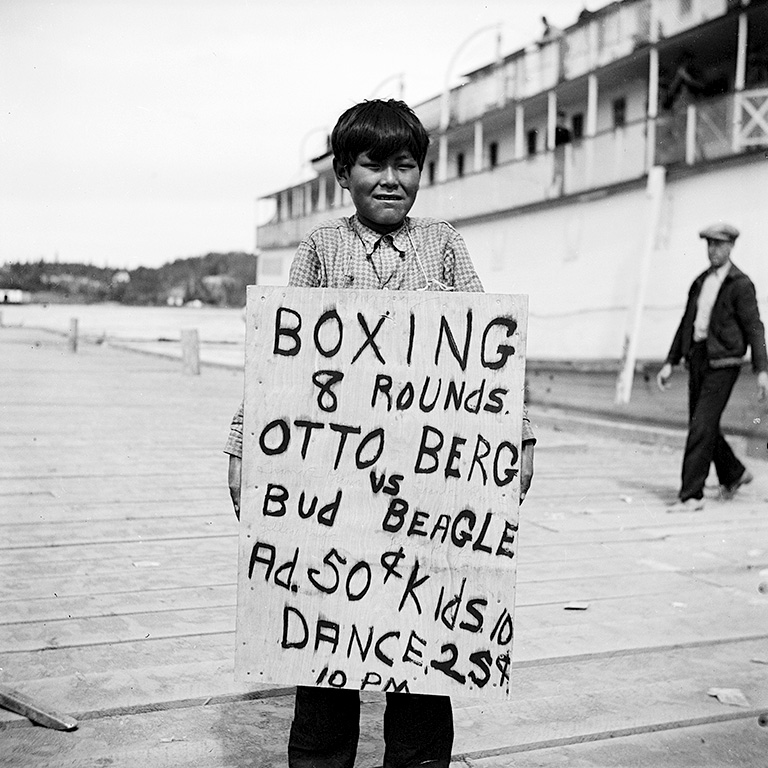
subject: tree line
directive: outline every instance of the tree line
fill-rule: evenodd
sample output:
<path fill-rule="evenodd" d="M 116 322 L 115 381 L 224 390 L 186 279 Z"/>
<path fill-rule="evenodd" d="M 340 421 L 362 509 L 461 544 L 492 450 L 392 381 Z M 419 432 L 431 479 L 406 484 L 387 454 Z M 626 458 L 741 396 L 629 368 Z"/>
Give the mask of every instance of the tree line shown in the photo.
<path fill-rule="evenodd" d="M 255 283 L 257 256 L 244 252 L 210 253 L 203 256 L 178 259 L 157 268 L 140 267 L 130 270 L 96 266 L 80 263 L 62 263 L 45 261 L 8 263 L 0 267 L 0 288 L 20 289 L 31 294 L 34 301 L 68 301 L 82 303 L 110 301 L 133 305 L 164 305 L 169 303 L 179 305 L 194 301 L 220 306 L 245 306 L 246 285 Z"/>

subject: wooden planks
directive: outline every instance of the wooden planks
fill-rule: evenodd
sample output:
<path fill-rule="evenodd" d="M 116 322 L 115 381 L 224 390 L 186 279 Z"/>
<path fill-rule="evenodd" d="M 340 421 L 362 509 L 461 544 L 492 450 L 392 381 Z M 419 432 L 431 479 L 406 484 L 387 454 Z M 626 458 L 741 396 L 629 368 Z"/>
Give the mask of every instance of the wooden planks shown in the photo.
<path fill-rule="evenodd" d="M 73 357 L 32 331 L 0 328 L 0 628 L 0 682 L 78 718 L 80 730 L 67 734 L 32 728 L 20 716 L 0 710 L 0 764 L 27 766 L 134 766 L 140 761 L 153 766 L 283 765 L 292 701 L 289 692 L 254 690 L 235 684 L 232 674 L 237 527 L 229 505 L 221 446 L 243 382 L 237 373 L 204 369 L 200 377 L 184 377 L 175 363 L 86 345 Z M 713 477 L 705 513 L 673 516 L 663 510 L 678 485 L 680 453 L 591 435 L 539 429 L 534 487 L 521 510 L 513 701 L 499 709 L 456 699 L 456 766 L 558 765 L 605 766 L 762 766 L 768 730 L 756 724 L 758 715 L 768 711 L 766 670 L 768 658 L 768 597 L 757 591 L 759 570 L 768 567 L 768 482 L 758 465 L 755 482 L 730 503 L 719 502 Z M 358 766 L 380 766 L 382 698 L 366 698 Z M 713 686 L 742 688 L 750 708 L 727 707 L 706 693 Z M 588 602 L 587 611 L 564 611 L 570 600 Z"/>

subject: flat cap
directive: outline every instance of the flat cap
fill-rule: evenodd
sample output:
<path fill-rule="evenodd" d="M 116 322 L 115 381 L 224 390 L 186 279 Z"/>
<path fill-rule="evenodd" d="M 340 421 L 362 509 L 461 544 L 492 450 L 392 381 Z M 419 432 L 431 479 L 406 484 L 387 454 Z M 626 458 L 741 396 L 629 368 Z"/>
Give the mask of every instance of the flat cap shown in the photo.
<path fill-rule="evenodd" d="M 709 240 L 717 240 L 731 242 L 735 242 L 740 233 L 738 229 L 728 223 L 722 223 L 714 224 L 701 230 L 699 234 L 701 238 L 705 238 Z"/>

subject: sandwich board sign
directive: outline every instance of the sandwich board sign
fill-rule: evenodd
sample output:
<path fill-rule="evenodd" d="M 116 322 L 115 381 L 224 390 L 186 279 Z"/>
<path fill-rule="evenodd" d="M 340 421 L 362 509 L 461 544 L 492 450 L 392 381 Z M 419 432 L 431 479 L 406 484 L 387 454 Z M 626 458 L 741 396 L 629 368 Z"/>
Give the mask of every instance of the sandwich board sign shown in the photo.
<path fill-rule="evenodd" d="M 248 290 L 245 383 L 243 472 L 239 547 L 236 669 L 239 679 L 259 684 L 305 685 L 364 690 L 509 698 L 513 632 L 527 308 L 527 296 L 444 292 L 368 291 L 250 286 Z"/>

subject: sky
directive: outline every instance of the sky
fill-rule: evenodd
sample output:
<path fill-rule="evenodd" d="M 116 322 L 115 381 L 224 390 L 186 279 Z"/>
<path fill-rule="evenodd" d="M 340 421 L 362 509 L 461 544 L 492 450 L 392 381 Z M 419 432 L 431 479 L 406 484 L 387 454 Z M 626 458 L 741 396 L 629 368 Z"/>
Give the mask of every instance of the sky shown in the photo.
<path fill-rule="evenodd" d="M 542 13 L 554 26 L 570 26 L 584 7 L 593 10 L 605 4 L 604 0 L 255 0 L 0 0 L 0 264 L 18 261 L 75 261 L 116 268 L 157 267 L 174 260 L 214 252 L 255 251 L 255 228 L 266 213 L 258 198 L 298 182 L 307 171 L 307 159 L 324 151 L 324 139 L 342 110 L 366 98 L 397 96 L 402 75 L 404 100 L 413 105 L 439 94 L 447 81 L 457 85 L 462 73 L 491 61 L 495 53 L 494 25 L 500 25 L 503 54 L 535 42 L 543 30 Z"/>

